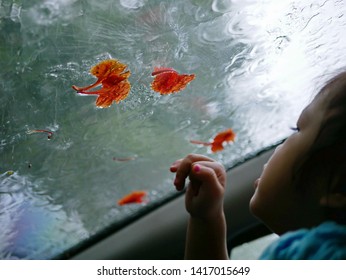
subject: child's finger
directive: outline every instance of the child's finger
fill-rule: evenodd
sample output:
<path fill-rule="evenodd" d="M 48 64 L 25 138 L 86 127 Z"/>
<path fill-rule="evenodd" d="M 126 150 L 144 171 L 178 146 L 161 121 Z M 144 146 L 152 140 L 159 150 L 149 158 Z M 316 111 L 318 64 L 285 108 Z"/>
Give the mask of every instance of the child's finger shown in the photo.
<path fill-rule="evenodd" d="M 176 160 L 170 167 L 170 171 L 174 173 L 177 172 L 178 169 L 183 159 L 178 159 L 180 160 Z"/>
<path fill-rule="evenodd" d="M 175 185 L 177 190 L 181 190 L 184 188 L 186 179 L 189 175 L 191 170 L 191 167 L 192 163 L 200 161 L 213 161 L 213 160 L 205 156 L 200 155 L 196 154 L 190 154 L 178 163 L 174 165 L 173 170 L 176 170 L 176 175 L 175 179 L 174 184 Z M 171 165 L 171 169 L 172 171 L 172 167 Z"/>
<path fill-rule="evenodd" d="M 203 161 L 202 162 L 198 162 L 193 164 L 191 169 L 192 171 L 190 176 L 192 180 L 197 180 L 209 185 L 222 185 L 220 186 L 224 188 L 226 178 L 224 166 L 217 162 Z"/>

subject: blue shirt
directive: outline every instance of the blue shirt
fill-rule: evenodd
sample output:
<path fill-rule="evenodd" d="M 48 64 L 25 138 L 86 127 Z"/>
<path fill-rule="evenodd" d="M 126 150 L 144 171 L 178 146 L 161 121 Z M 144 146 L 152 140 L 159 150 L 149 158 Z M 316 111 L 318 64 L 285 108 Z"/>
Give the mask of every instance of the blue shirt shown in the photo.
<path fill-rule="evenodd" d="M 289 232 L 283 235 L 276 241 L 266 248 L 260 257 L 260 259 L 275 260 L 334 260 L 346 259 L 346 226 L 331 221 L 327 221 L 312 229 L 301 229 L 293 232 Z"/>

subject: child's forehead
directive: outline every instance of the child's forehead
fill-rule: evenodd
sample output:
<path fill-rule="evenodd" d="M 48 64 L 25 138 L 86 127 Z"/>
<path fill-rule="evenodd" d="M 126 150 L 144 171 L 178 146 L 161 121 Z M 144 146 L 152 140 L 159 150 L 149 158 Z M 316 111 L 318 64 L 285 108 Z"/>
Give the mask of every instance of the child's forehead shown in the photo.
<path fill-rule="evenodd" d="M 317 148 L 328 145 L 345 138 L 346 134 L 346 72 L 344 72 L 331 79 L 320 91 L 308 107 L 310 107 L 308 111 L 312 112 L 312 119 L 316 119 L 313 115 L 322 113 L 320 121 L 320 125 L 318 134 L 315 140 L 314 147 Z"/>
<path fill-rule="evenodd" d="M 325 110 L 327 116 L 328 112 L 336 109 L 339 110 L 346 111 L 346 71 L 340 73 L 327 81 L 320 89 L 314 97 L 310 102 L 304 109 L 301 114 L 304 114 L 304 111 L 308 111 Z"/>

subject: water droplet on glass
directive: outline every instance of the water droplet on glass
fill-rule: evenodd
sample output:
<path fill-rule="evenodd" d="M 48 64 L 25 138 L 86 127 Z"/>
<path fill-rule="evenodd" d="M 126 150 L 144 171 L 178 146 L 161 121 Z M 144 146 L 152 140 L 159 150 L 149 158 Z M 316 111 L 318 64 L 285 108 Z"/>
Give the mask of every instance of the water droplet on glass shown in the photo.
<path fill-rule="evenodd" d="M 137 9 L 142 7 L 143 5 L 144 7 L 145 0 L 120 0 L 120 4 L 124 7 L 130 9 Z"/>
<path fill-rule="evenodd" d="M 212 10 L 215 12 L 224 13 L 230 12 L 232 8 L 233 2 L 229 0 L 213 0 L 212 6 Z"/>

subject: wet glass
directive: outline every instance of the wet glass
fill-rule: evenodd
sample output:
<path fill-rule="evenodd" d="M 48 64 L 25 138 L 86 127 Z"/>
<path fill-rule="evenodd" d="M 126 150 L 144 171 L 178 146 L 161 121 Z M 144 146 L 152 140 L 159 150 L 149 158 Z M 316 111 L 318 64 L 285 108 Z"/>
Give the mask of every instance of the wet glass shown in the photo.
<path fill-rule="evenodd" d="M 287 137 L 301 110 L 311 99 L 324 80 L 344 66 L 346 39 L 343 33 L 346 22 L 344 1 L 274 1 L 177 0 L 173 1 L 125 0 L 115 1 L 79 0 L 0 0 L 0 259 L 44 259 L 68 257 L 67 253 L 93 240 L 107 229 L 114 230 L 176 195 L 169 170 L 170 164 L 188 153 L 203 153 L 220 161 L 228 168 Z M 97 80 L 88 70 L 103 60 L 115 58 L 128 65 L 131 74 L 129 81 L 132 87 L 128 98 L 107 108 L 96 108 L 95 103 L 96 96 L 79 95 L 72 89 L 72 85 L 85 86 Z M 171 67 L 182 73 L 195 74 L 196 78 L 184 90 L 164 97 L 151 89 L 152 71 L 157 66 Z M 216 134 L 231 127 L 236 134 L 235 142 L 226 145 L 224 150 L 213 154 L 209 147 L 193 144 L 189 140 L 210 141 Z M 118 205 L 117 200 L 136 189 L 148 192 L 145 203 Z"/>

